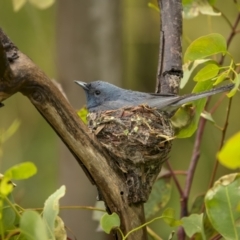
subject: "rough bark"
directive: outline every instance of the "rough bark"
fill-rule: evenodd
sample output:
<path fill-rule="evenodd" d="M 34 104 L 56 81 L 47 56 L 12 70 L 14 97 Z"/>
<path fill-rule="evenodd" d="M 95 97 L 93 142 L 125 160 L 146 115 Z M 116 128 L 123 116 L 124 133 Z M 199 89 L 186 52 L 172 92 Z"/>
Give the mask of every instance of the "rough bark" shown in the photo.
<path fill-rule="evenodd" d="M 183 74 L 182 69 L 182 48 L 181 44 L 182 24 L 182 5 L 180 0 L 158 0 L 159 5 L 160 9 L 160 36 L 159 53 L 159 57 L 156 86 L 156 92 L 167 93 L 171 93 L 178 94 L 179 86 L 181 78 Z"/>

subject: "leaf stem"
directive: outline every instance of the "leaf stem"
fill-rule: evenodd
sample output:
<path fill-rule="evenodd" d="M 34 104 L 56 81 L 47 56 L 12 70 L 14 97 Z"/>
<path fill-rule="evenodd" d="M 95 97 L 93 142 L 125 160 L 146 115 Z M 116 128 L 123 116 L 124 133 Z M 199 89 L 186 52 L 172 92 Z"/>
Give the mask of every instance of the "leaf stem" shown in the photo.
<path fill-rule="evenodd" d="M 150 236 L 156 240 L 163 240 L 159 235 L 158 237 L 158 233 L 157 235 L 150 227 L 147 227 L 147 231 Z"/>
<path fill-rule="evenodd" d="M 60 210 L 88 210 L 97 211 L 106 212 L 106 210 L 104 209 L 94 207 L 90 206 L 60 206 L 60 208 L 59 206 Z M 42 211 L 43 211 L 43 208 L 32 208 L 29 210 Z"/>

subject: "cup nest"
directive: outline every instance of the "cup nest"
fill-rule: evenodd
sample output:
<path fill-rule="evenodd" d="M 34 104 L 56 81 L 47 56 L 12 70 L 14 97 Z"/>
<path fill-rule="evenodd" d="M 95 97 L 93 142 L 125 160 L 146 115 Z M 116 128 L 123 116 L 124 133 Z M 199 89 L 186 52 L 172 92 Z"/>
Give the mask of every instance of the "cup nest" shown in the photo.
<path fill-rule="evenodd" d="M 169 117 L 162 112 L 160 112 L 145 105 L 141 105 L 136 107 L 127 107 L 115 110 L 104 111 L 88 114 L 88 123 L 89 127 L 106 150 L 107 150 L 113 161 L 111 164 L 119 172 L 126 182 L 128 191 L 127 195 L 129 203 L 147 202 L 153 184 L 161 169 L 162 164 L 166 160 L 171 149 L 174 132 Z"/>

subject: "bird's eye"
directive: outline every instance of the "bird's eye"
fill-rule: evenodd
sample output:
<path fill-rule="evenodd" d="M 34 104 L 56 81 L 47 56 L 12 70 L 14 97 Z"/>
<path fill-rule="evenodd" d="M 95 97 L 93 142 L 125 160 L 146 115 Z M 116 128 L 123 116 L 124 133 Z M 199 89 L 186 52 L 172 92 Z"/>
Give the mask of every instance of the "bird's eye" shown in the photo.
<path fill-rule="evenodd" d="M 95 95 L 100 95 L 101 92 L 98 90 L 96 90 L 95 93 Z"/>

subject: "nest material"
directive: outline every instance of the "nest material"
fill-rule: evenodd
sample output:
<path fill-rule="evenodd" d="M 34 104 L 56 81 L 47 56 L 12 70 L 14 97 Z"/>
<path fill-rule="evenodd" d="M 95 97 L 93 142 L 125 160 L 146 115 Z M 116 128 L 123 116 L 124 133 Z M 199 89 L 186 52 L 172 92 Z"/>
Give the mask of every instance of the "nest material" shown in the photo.
<path fill-rule="evenodd" d="M 123 108 L 116 110 L 97 112 L 99 113 L 90 113 L 88 116 L 88 120 L 89 128 L 91 129 L 105 149 L 106 149 L 113 160 L 113 167 L 117 168 L 125 179 L 128 189 L 128 199 L 129 203 L 135 203 L 147 201 L 149 195 L 153 184 L 161 169 L 162 164 L 167 158 L 172 146 L 171 141 L 173 138 L 174 133 L 173 128 L 169 119 L 164 113 L 159 112 L 144 105 L 139 105 L 141 106 Z"/>

